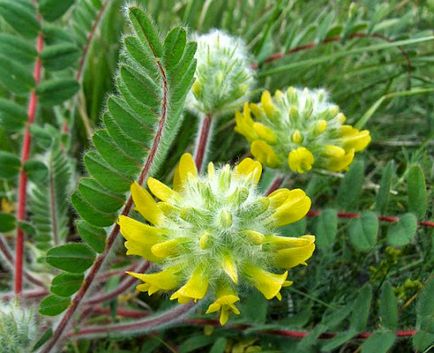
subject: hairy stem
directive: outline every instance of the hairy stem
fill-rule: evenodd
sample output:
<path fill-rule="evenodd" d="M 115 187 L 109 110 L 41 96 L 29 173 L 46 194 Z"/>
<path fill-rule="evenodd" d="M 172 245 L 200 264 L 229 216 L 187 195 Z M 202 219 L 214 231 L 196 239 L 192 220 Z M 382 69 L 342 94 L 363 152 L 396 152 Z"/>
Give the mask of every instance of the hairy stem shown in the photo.
<path fill-rule="evenodd" d="M 153 316 L 149 316 L 135 321 L 131 321 L 124 323 L 119 323 L 107 325 L 92 326 L 84 327 L 77 331 L 71 332 L 69 336 L 76 338 L 96 337 L 117 336 L 121 336 L 127 333 L 130 334 L 144 332 L 151 332 L 176 323 L 182 321 L 197 305 L 193 303 L 188 303 L 190 304 L 178 305 L 161 314 Z"/>
<path fill-rule="evenodd" d="M 213 125 L 212 116 L 208 114 L 203 118 L 201 120 L 200 126 L 194 154 L 194 158 L 198 171 L 200 172 L 204 161 L 206 152 L 210 141 L 212 126 Z"/>
<path fill-rule="evenodd" d="M 88 293 L 94 280 L 103 266 L 114 245 L 116 239 L 119 233 L 120 228 L 117 223 L 112 229 L 106 241 L 106 245 L 104 251 L 98 255 L 96 259 L 85 278 L 82 285 L 77 293 L 74 297 L 68 309 L 63 315 L 53 333 L 51 338 L 42 349 L 40 353 L 47 353 L 52 352 L 55 347 L 61 343 L 74 316 L 77 311 L 84 302 L 85 297 Z M 138 178 L 138 183 L 141 184 L 148 178 L 160 144 L 167 117 L 167 113 L 168 87 L 166 72 L 160 62 L 157 62 L 160 74 L 162 78 L 162 89 L 163 93 L 161 109 L 161 114 L 159 123 L 154 140 L 143 168 Z M 130 195 L 121 213 L 123 215 L 128 215 L 133 205 L 132 197 Z"/>
<path fill-rule="evenodd" d="M 127 276 L 127 277 L 123 279 L 119 285 L 113 290 L 107 293 L 99 294 L 92 297 L 85 301 L 85 305 L 93 305 L 108 301 L 113 299 L 127 290 L 137 282 L 137 279 L 131 276 Z M 150 266 L 150 262 L 145 261 L 132 270 L 135 272 L 144 273 Z"/>
<path fill-rule="evenodd" d="M 10 268 L 10 269 L 14 269 L 15 260 L 14 259 L 13 254 L 6 241 L 3 236 L 0 235 L 0 252 L 2 255 L 5 261 Z M 24 269 L 23 270 L 23 275 L 24 279 L 33 284 L 37 286 L 45 288 L 46 286 L 43 282 Z"/>
<path fill-rule="evenodd" d="M 35 119 L 37 109 L 38 99 L 36 92 L 36 89 L 33 89 L 30 96 L 27 115 L 27 122 L 24 133 L 21 154 L 21 168 L 18 179 L 18 188 L 17 211 L 16 217 L 18 222 L 24 221 L 26 217 L 27 197 L 27 175 L 23 168 L 26 161 L 28 161 L 30 155 L 31 139 L 31 135 L 30 128 Z M 21 226 L 17 224 L 16 243 L 15 269 L 14 290 L 17 296 L 22 292 L 23 286 L 24 251 L 24 232 Z M 34 67 L 33 76 L 35 83 L 35 87 L 39 84 L 41 76 L 42 66 L 41 58 L 39 56 L 43 49 L 44 43 L 43 34 L 39 33 L 36 40 L 36 48 L 38 55 Z"/>

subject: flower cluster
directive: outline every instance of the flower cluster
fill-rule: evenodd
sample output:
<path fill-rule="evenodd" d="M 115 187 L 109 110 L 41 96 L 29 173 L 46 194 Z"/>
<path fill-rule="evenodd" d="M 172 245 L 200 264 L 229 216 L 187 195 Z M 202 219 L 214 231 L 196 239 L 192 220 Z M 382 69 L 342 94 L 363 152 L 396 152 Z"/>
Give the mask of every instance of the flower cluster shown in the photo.
<path fill-rule="evenodd" d="M 222 114 L 231 113 L 238 109 L 248 99 L 251 89 L 254 84 L 253 70 L 250 67 L 248 53 L 247 49 L 243 41 L 239 38 L 232 37 L 219 30 L 214 30 L 209 33 L 204 35 L 197 35 L 194 39 L 198 45 L 195 57 L 197 61 L 197 66 L 195 75 L 196 79 L 194 83 L 187 99 L 187 107 L 191 110 L 200 114 L 210 114 L 215 117 Z"/>
<path fill-rule="evenodd" d="M 152 294 L 158 291 L 175 291 L 171 296 L 172 300 L 177 299 L 179 303 L 202 300 L 209 292 L 214 298 L 206 313 L 220 312 L 220 324 L 226 324 L 230 312 L 240 314 L 235 304 L 239 301 L 238 288 L 248 285 L 255 287 L 268 299 L 281 298 L 280 289 L 291 284 L 287 279 L 287 269 L 305 263 L 313 254 L 315 237 L 311 235 L 296 237 L 281 236 L 277 232 L 278 227 L 297 221 L 304 217 L 310 208 L 311 201 L 301 189 L 279 189 L 267 196 L 261 195 L 256 188 L 262 172 L 262 164 L 247 157 L 232 169 L 228 164 L 217 170 L 210 162 L 207 175 L 199 175 L 191 155 L 184 153 L 176 169 L 172 189 L 154 178 L 148 178 L 148 188 L 161 202 L 156 202 L 149 192 L 135 183 L 130 187 L 136 209 L 149 224 L 124 216 L 119 217 L 120 230 L 126 240 L 127 254 L 140 256 L 159 265 L 162 271 L 148 274 L 128 273 L 144 282 L 136 289 Z"/>
<path fill-rule="evenodd" d="M 6 304 L 0 303 L 0 351 L 5 352 L 14 353 L 31 352 L 31 346 L 37 337 L 37 326 L 35 314 L 33 310 L 27 308 L 27 309 L 22 308 L 17 302 L 12 301 L 12 302 Z"/>
<path fill-rule="evenodd" d="M 327 94 L 323 89 L 313 90 L 289 87 L 286 92 L 277 90 L 273 98 L 268 91 L 263 92 L 260 103 L 256 104 L 245 104 L 242 112 L 236 112 L 236 125 L 235 130 L 247 138 L 250 144 L 251 152 L 256 159 L 269 167 L 301 173 L 309 172 L 313 167 L 337 172 L 347 169 L 354 157 L 355 152 L 365 150 L 371 139 L 368 129 L 360 131 L 350 125 L 345 125 L 345 115 L 339 111 L 339 107 L 329 102 Z"/>

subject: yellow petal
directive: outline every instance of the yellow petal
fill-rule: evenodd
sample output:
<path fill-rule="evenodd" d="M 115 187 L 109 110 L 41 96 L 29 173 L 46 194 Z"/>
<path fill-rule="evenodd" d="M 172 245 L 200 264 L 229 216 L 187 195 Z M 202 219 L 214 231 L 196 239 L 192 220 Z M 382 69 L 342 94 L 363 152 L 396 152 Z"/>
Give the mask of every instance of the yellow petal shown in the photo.
<path fill-rule="evenodd" d="M 225 272 L 236 285 L 238 282 L 238 277 L 237 268 L 235 263 L 231 256 L 227 255 L 225 255 L 223 259 L 222 264 L 223 269 Z"/>
<path fill-rule="evenodd" d="M 167 186 L 156 179 L 155 179 L 151 177 L 147 179 L 147 184 L 151 192 L 162 201 L 168 201 L 173 198 L 176 197 L 177 193 Z"/>
<path fill-rule="evenodd" d="M 300 173 L 304 173 L 312 169 L 314 161 L 314 157 L 312 153 L 308 149 L 304 147 L 299 147 L 296 149 L 291 151 L 288 156 L 288 164 L 290 169 L 295 172 Z"/>
<path fill-rule="evenodd" d="M 184 153 L 181 158 L 177 169 L 178 169 L 177 179 L 176 182 L 177 186 L 176 190 L 180 190 L 184 186 L 190 175 L 194 177 L 198 175 L 197 169 L 194 161 L 192 155 L 188 153 Z"/>
<path fill-rule="evenodd" d="M 256 119 L 263 119 L 266 115 L 263 109 L 258 105 L 254 103 L 251 103 L 249 106 L 254 115 L 255 115 Z"/>
<path fill-rule="evenodd" d="M 265 242 L 272 245 L 273 249 L 298 248 L 308 246 L 315 242 L 315 236 L 309 235 L 304 235 L 300 237 L 294 237 L 278 236 L 273 235 L 267 236 Z"/>
<path fill-rule="evenodd" d="M 345 155 L 345 151 L 343 148 L 333 145 L 326 145 L 325 144 L 323 153 L 328 157 L 333 158 L 341 158 Z"/>
<path fill-rule="evenodd" d="M 179 253 L 179 245 L 189 240 L 186 238 L 177 238 L 158 243 L 156 244 L 151 247 L 151 250 L 154 255 L 160 258 L 163 258 L 176 255 Z"/>
<path fill-rule="evenodd" d="M 162 216 L 162 212 L 157 206 L 157 204 L 150 194 L 137 183 L 135 181 L 131 186 L 131 194 L 136 208 L 141 215 L 148 221 L 153 224 L 159 224 Z"/>
<path fill-rule="evenodd" d="M 213 163 L 211 162 L 210 161 L 207 168 L 208 176 L 212 178 L 213 177 L 215 176 L 215 168 Z"/>
<path fill-rule="evenodd" d="M 309 197 L 300 189 L 295 189 L 290 191 L 289 196 L 276 210 L 272 217 L 276 226 L 281 226 L 295 222 L 299 220 L 305 216 L 309 210 L 311 205 L 311 201 Z"/>
<path fill-rule="evenodd" d="M 131 272 L 127 272 L 128 274 L 145 282 L 145 285 L 142 284 L 137 287 L 138 290 L 143 291 L 148 291 L 150 295 L 154 293 L 159 290 L 163 290 L 167 291 L 176 288 L 179 284 L 180 279 L 177 274 L 179 271 L 178 269 L 171 267 L 173 268 L 168 268 L 160 272 L 149 274 L 143 274 Z"/>
<path fill-rule="evenodd" d="M 287 272 L 280 274 L 275 274 L 262 269 L 254 265 L 246 267 L 245 271 L 253 285 L 263 294 L 266 299 L 271 299 L 278 295 L 287 277 Z"/>
<path fill-rule="evenodd" d="M 294 131 L 291 137 L 291 138 L 293 142 L 298 144 L 302 142 L 303 138 L 301 133 L 298 129 Z"/>
<path fill-rule="evenodd" d="M 291 194 L 290 190 L 285 188 L 281 188 L 276 190 L 266 197 L 270 200 L 270 205 L 275 208 L 279 207 L 281 205 L 288 199 Z"/>
<path fill-rule="evenodd" d="M 344 125 L 341 127 L 341 131 L 343 138 L 344 149 L 348 150 L 353 148 L 356 152 L 364 150 L 371 141 L 370 131 L 366 130 L 359 131 L 359 130 L 349 125 Z"/>
<path fill-rule="evenodd" d="M 127 249 L 127 255 L 139 255 L 150 261 L 160 261 L 161 259 L 153 254 L 150 247 L 159 242 L 165 239 L 162 237 L 163 231 L 157 228 L 147 225 L 128 217 L 121 215 L 119 218 L 118 223 L 120 227 L 120 231 L 126 240 L 125 246 Z"/>
<path fill-rule="evenodd" d="M 202 250 L 203 250 L 209 247 L 210 240 L 209 237 L 209 232 L 205 231 L 204 231 L 200 237 L 199 240 L 199 245 Z"/>
<path fill-rule="evenodd" d="M 276 135 L 272 129 L 268 127 L 261 123 L 256 122 L 253 124 L 253 128 L 256 133 L 259 137 L 267 142 L 272 144 L 276 143 L 277 138 Z"/>
<path fill-rule="evenodd" d="M 262 164 L 257 161 L 255 161 L 250 158 L 244 158 L 235 168 L 235 170 L 237 174 L 251 177 L 253 182 L 256 184 L 258 183 L 261 177 L 262 171 Z"/>
<path fill-rule="evenodd" d="M 208 287 L 208 278 L 202 268 L 198 267 L 193 271 L 192 275 L 185 285 L 183 286 L 170 297 L 171 300 L 177 299 L 181 303 L 179 299 L 183 300 L 188 299 L 192 299 L 196 301 L 203 298 L 206 294 Z"/>
<path fill-rule="evenodd" d="M 314 242 L 305 244 L 307 245 L 302 246 L 282 249 L 277 251 L 274 255 L 274 261 L 275 266 L 287 269 L 291 268 L 300 264 L 305 264 L 306 260 L 310 258 L 315 250 L 315 246 Z"/>
<path fill-rule="evenodd" d="M 266 114 L 269 118 L 273 118 L 277 110 L 273 103 L 273 101 L 270 92 L 267 90 L 263 92 L 261 98 L 261 104 Z"/>
<path fill-rule="evenodd" d="M 274 168 L 278 166 L 279 165 L 279 161 L 277 156 L 275 152 L 272 147 L 265 142 L 261 140 L 257 140 L 251 143 L 251 152 L 256 159 L 260 162 L 272 168 Z"/>
<path fill-rule="evenodd" d="M 330 158 L 327 162 L 326 167 L 327 169 L 332 171 L 337 172 L 344 170 L 346 170 L 351 163 L 354 157 L 354 153 L 355 153 L 354 149 L 349 150 L 345 155 L 340 158 Z"/>
<path fill-rule="evenodd" d="M 243 233 L 243 234 L 248 238 L 250 242 L 256 245 L 260 245 L 264 242 L 265 236 L 262 234 L 256 231 L 252 230 L 248 230 Z"/>
<path fill-rule="evenodd" d="M 317 121 L 315 125 L 315 132 L 316 134 L 320 134 L 326 130 L 327 126 L 328 125 L 326 120 L 322 119 L 321 119 Z"/>

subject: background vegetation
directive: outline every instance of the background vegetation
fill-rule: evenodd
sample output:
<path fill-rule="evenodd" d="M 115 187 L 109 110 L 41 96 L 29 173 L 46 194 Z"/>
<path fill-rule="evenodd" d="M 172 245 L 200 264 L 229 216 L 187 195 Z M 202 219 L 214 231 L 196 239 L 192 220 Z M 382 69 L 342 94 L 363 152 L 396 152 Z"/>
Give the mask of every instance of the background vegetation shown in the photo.
<path fill-rule="evenodd" d="M 123 246 L 114 245 L 107 264 L 90 302 L 80 308 L 81 316 L 70 329 L 78 334 L 64 346 L 66 352 L 363 352 L 429 352 L 434 343 L 434 258 L 432 210 L 434 111 L 434 1 L 283 1 L 211 0 L 154 1 L 135 0 L 153 18 L 163 38 L 173 27 L 184 26 L 188 33 L 205 33 L 215 27 L 244 38 L 252 54 L 257 72 L 257 85 L 252 100 L 257 100 L 262 90 L 292 86 L 325 87 L 353 125 L 370 129 L 373 141 L 366 152 L 360 155 L 347 173 L 320 173 L 288 177 L 286 185 L 305 189 L 314 202 L 310 217 L 288 227 L 285 234 L 316 234 L 317 248 L 308 268 L 290 274 L 296 285 L 284 291 L 282 302 L 267 302 L 255 293 L 246 292 L 241 315 L 223 329 L 197 311 L 172 327 L 151 326 L 143 317 L 174 305 L 164 296 L 137 295 L 121 273 L 131 266 L 148 266 L 124 255 Z M 90 139 L 99 126 L 108 127 L 109 118 L 121 119 L 107 99 L 121 84 L 129 85 L 129 76 L 119 69 L 119 63 L 128 64 L 132 51 L 120 53 L 123 35 L 130 32 L 124 14 L 128 2 L 120 0 L 76 0 L 60 1 L 0 0 L 0 237 L 3 259 L 0 287 L 5 299 L 12 297 L 15 248 L 21 228 L 25 239 L 25 284 L 23 296 L 36 305 L 43 298 L 39 323 L 46 340 L 50 338 L 50 315 L 60 315 L 70 304 L 70 297 L 82 286 L 83 272 L 105 253 L 106 228 L 113 224 L 118 210 L 126 200 L 124 187 L 116 178 L 119 173 L 96 168 L 100 158 L 119 166 L 123 175 L 136 176 L 139 172 L 126 163 L 120 166 L 121 154 L 112 152 L 121 142 L 108 141 L 103 129 Z M 183 56 L 172 62 L 168 56 L 173 44 L 163 42 L 164 68 L 169 73 L 169 91 L 179 94 L 171 104 L 167 139 L 150 174 L 169 181 L 174 166 L 183 152 L 193 150 L 198 118 L 183 110 L 183 98 L 192 82 L 188 73 L 192 66 L 188 44 L 178 44 Z M 249 151 L 246 142 L 233 131 L 233 115 L 220 118 L 207 159 L 217 162 L 234 162 Z M 102 327 L 127 320 L 146 322 L 133 331 L 111 330 L 91 335 L 79 331 L 92 325 Z M 19 174 L 24 173 L 29 177 L 24 213 L 20 213 Z M 32 137 L 28 161 L 21 154 L 26 135 Z M 267 188 L 275 173 L 267 169 L 262 187 Z M 100 184 L 111 191 L 111 205 L 102 194 Z M 90 174 L 92 178 L 82 179 L 78 192 L 71 196 L 82 176 Z M 137 151 L 137 159 L 149 158 L 146 151 Z M 32 100 L 38 99 L 32 124 Z M 41 66 L 41 80 L 32 70 Z M 149 130 L 157 122 L 149 120 Z"/>

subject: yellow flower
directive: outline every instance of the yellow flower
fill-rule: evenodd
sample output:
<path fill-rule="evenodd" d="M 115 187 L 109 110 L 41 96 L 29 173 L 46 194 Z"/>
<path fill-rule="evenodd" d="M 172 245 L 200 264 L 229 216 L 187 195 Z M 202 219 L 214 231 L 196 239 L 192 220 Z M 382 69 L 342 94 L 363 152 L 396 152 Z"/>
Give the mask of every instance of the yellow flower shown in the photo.
<path fill-rule="evenodd" d="M 211 304 L 209 306 L 206 312 L 207 314 L 216 312 L 220 311 L 219 321 L 221 325 L 225 325 L 228 321 L 230 312 L 234 313 L 234 314 L 238 315 L 241 313 L 235 305 L 240 299 L 236 294 L 231 287 L 224 286 L 219 288 L 216 292 L 217 299 Z"/>
<path fill-rule="evenodd" d="M 236 112 L 235 120 L 236 124 L 235 131 L 243 135 L 249 142 L 252 155 L 259 161 L 269 167 L 280 169 L 284 171 L 290 170 L 297 173 L 305 173 L 316 168 L 334 171 L 341 171 L 346 170 L 353 160 L 355 152 L 363 151 L 371 141 L 369 130 L 360 131 L 350 125 L 343 125 L 346 119 L 337 106 L 329 102 L 327 94 L 324 90 L 302 90 L 291 87 L 284 93 L 277 90 L 273 98 L 269 91 L 264 91 L 261 97 L 260 103 L 245 104 L 242 112 Z"/>
<path fill-rule="evenodd" d="M 278 228 L 302 219 L 310 209 L 311 200 L 301 189 L 278 189 L 268 196 L 261 195 L 257 187 L 262 171 L 262 164 L 247 157 L 233 168 L 228 165 L 217 168 L 210 162 L 207 175 L 199 175 L 191 155 L 184 154 L 175 170 L 172 188 L 153 178 L 148 179 L 147 186 L 158 201 L 147 191 L 135 183 L 130 187 L 136 211 L 143 217 L 143 221 L 120 215 L 118 223 L 124 237 L 128 255 L 138 255 L 161 266 L 161 272 L 146 274 L 129 273 L 143 282 L 136 289 L 152 294 L 158 291 L 175 290 L 170 298 L 182 304 L 203 299 L 208 295 L 216 297 L 207 312 L 220 311 L 220 323 L 226 323 L 230 312 L 238 313 L 234 303 L 240 300 L 237 293 L 238 287 L 248 285 L 255 287 L 268 299 L 281 298 L 280 289 L 292 283 L 286 280 L 288 273 L 276 274 L 272 272 L 286 270 L 300 264 L 305 264 L 314 251 L 314 236 L 308 235 L 297 237 L 286 237 L 279 234 Z"/>

